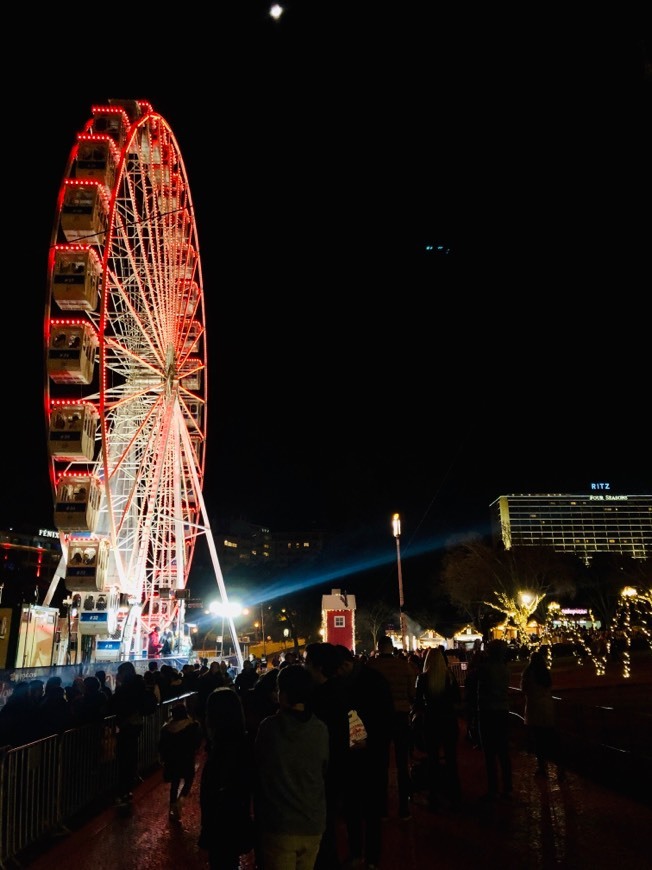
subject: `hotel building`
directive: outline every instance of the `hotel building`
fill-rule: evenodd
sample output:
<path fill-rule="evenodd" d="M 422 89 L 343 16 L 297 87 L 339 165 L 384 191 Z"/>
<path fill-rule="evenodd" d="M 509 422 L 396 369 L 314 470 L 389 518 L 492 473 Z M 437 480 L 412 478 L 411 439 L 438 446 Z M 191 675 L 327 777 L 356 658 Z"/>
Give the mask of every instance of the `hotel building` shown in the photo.
<path fill-rule="evenodd" d="M 609 484 L 593 484 L 590 492 L 583 495 L 553 494 L 516 494 L 499 496 L 490 506 L 491 526 L 494 542 L 502 541 L 505 548 L 535 546 L 548 546 L 561 553 L 574 553 L 588 565 L 595 553 L 616 553 L 644 560 L 652 557 L 652 495 L 625 495 L 612 492 Z"/>

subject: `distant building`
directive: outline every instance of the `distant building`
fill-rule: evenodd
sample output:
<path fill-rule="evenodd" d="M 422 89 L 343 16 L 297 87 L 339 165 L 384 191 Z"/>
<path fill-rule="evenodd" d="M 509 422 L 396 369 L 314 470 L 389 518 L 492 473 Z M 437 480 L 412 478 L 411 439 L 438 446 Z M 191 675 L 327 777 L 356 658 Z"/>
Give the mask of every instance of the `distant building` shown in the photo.
<path fill-rule="evenodd" d="M 543 546 L 551 547 L 558 553 L 574 553 L 588 565 L 596 553 L 614 553 L 644 560 L 652 557 L 652 495 L 625 495 L 612 492 L 609 484 L 593 484 L 597 488 L 584 495 L 552 494 L 516 494 L 499 496 L 490 506 L 492 535 L 495 542 L 502 541 L 505 548 Z"/>
<path fill-rule="evenodd" d="M 24 602 L 30 604 L 41 604 L 47 594 L 61 557 L 61 548 L 58 531 L 44 529 L 32 531 L 0 530 L 0 602 L 6 605 L 16 605 Z M 65 597 L 65 590 L 61 584 L 61 598 Z"/>
<path fill-rule="evenodd" d="M 220 564 L 223 570 L 241 566 L 256 568 L 269 567 L 276 569 L 281 569 L 314 560 L 322 554 L 324 542 L 324 536 L 322 530 L 300 530 L 288 532 L 273 532 L 267 527 L 240 519 L 229 522 L 221 529 L 214 531 L 214 538 Z"/>

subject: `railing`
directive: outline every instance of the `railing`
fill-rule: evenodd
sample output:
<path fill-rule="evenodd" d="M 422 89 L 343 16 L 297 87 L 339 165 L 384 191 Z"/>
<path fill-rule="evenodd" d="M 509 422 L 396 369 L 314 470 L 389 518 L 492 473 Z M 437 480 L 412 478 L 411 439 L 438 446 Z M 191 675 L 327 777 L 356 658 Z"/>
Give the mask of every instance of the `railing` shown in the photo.
<path fill-rule="evenodd" d="M 652 722 L 649 714 L 621 706 L 609 707 L 580 703 L 554 696 L 556 729 L 560 739 L 567 767 L 594 782 L 647 804 L 652 804 L 652 792 L 649 787 L 652 771 Z M 510 687 L 511 741 L 518 750 L 531 752 L 530 736 L 524 724 L 524 695 L 519 688 Z"/>
<path fill-rule="evenodd" d="M 117 767 L 115 753 L 115 717 L 107 717 L 103 722 L 86 725 L 15 748 L 0 749 L 0 867 L 48 835 L 66 831 L 65 825 L 80 812 L 113 796 L 117 785 Z M 143 774 L 158 766 L 158 745 L 161 727 L 168 720 L 170 706 L 177 698 L 166 700 L 146 719 L 139 740 L 138 773 Z"/>
<path fill-rule="evenodd" d="M 594 782 L 648 804 L 652 803 L 649 784 L 652 773 L 652 724 L 649 714 L 621 706 L 609 707 L 592 704 L 584 704 L 554 696 L 556 729 L 560 739 L 567 767 Z M 513 718 L 523 722 L 524 697 L 520 689 L 510 688 L 510 706 Z M 529 749 L 527 728 L 516 729 L 523 741 L 521 748 Z"/>

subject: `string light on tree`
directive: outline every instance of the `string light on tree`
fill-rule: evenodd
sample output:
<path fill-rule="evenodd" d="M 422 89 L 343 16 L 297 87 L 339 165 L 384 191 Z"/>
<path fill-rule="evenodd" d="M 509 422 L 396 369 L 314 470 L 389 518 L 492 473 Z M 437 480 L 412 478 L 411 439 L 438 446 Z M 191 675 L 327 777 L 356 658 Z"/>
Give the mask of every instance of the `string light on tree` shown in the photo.
<path fill-rule="evenodd" d="M 516 630 L 518 645 L 527 647 L 531 651 L 540 645 L 539 638 L 533 640 L 529 625 L 530 619 L 545 597 L 545 593 L 542 594 L 520 591 L 515 596 L 507 593 L 493 591 L 496 601 L 492 602 L 488 601 L 482 602 L 504 614 L 506 618 Z"/>

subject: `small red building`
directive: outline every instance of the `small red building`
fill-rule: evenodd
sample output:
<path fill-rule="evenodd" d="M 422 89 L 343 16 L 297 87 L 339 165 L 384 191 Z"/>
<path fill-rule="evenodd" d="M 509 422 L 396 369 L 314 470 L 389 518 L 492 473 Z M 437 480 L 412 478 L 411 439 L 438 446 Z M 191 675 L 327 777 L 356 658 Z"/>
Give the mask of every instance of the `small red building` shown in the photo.
<path fill-rule="evenodd" d="M 355 596 L 343 592 L 339 589 L 332 589 L 331 594 L 322 596 L 322 633 L 324 642 L 335 644 L 340 644 L 355 652 L 355 613 L 356 607 Z"/>

